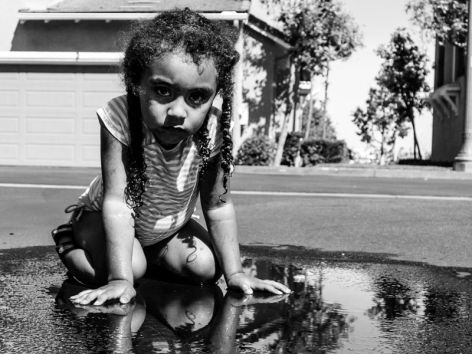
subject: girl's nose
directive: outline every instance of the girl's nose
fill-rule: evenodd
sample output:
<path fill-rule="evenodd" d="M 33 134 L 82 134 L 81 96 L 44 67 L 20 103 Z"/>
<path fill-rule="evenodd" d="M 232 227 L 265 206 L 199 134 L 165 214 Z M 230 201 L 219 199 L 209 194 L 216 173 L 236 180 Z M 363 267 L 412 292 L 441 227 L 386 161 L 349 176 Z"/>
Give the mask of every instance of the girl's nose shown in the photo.
<path fill-rule="evenodd" d="M 176 118 L 185 119 L 187 113 L 185 107 L 186 103 L 183 97 L 178 97 L 177 99 L 172 102 L 167 111 L 167 115 Z"/>

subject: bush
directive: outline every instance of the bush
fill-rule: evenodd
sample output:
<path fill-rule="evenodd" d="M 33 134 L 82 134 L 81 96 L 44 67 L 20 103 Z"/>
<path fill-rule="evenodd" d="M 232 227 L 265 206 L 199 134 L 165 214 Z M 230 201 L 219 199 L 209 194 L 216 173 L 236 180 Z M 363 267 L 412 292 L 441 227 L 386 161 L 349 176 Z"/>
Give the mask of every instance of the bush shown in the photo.
<path fill-rule="evenodd" d="M 267 137 L 262 135 L 249 138 L 245 140 L 239 149 L 237 155 L 235 162 L 236 165 L 270 166 L 273 161 L 275 156 L 276 146 L 274 142 Z"/>
<path fill-rule="evenodd" d="M 319 163 L 336 163 L 344 161 L 348 159 L 348 150 L 346 144 L 343 140 L 333 140 L 313 139 L 302 142 L 300 149 L 300 154 L 303 162 L 303 166 L 313 166 Z"/>
<path fill-rule="evenodd" d="M 284 148 L 282 156 L 281 165 L 294 166 L 295 164 L 295 160 L 299 152 L 300 148 L 300 141 L 303 137 L 303 133 L 299 132 L 288 133 L 284 146 Z"/>

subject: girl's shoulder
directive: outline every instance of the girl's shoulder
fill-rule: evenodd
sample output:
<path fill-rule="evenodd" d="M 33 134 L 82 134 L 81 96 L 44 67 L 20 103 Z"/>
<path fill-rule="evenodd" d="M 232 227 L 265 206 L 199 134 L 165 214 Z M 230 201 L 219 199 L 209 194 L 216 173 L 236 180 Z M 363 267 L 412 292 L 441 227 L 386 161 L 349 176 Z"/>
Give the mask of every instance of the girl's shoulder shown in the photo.
<path fill-rule="evenodd" d="M 102 125 L 104 125 L 107 130 L 124 145 L 129 145 L 130 139 L 128 117 L 128 108 L 126 95 L 122 95 L 113 98 L 106 103 L 103 107 L 99 108 L 96 112 L 99 120 Z"/>

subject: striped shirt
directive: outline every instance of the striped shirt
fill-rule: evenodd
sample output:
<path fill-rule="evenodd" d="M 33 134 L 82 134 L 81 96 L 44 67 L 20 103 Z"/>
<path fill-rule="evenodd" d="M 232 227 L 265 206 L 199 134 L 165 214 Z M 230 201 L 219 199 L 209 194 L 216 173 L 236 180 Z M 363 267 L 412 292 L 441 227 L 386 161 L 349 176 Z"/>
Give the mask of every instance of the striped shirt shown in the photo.
<path fill-rule="evenodd" d="M 198 147 L 191 136 L 181 142 L 175 147 L 170 150 L 163 149 L 156 140 L 151 131 L 143 124 L 144 140 L 143 144 L 144 148 L 145 161 L 147 165 L 146 173 L 149 179 L 142 197 L 143 204 L 140 209 L 140 217 L 135 220 L 136 237 L 143 246 L 151 245 L 175 233 L 188 222 L 194 211 L 199 192 L 198 187 L 199 168 L 201 160 L 198 151 Z M 114 98 L 103 107 L 97 110 L 97 114 L 100 121 L 113 136 L 124 145 L 129 146 L 130 138 L 127 115 L 127 106 L 126 95 Z M 79 198 L 78 204 L 88 210 L 101 210 L 103 199 L 103 187 L 102 176 L 98 175 L 91 183 L 87 189 Z M 208 124 L 211 151 L 210 156 L 214 156 L 219 153 L 222 142 L 218 119 L 222 111 L 215 107 L 221 107 L 221 98 L 217 96 L 213 103 Z"/>

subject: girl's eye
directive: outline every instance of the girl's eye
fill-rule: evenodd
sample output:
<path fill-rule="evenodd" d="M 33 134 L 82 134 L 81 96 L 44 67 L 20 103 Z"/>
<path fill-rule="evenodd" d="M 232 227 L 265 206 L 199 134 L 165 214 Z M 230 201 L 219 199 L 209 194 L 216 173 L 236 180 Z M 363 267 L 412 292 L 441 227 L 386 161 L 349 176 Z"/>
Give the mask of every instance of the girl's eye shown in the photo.
<path fill-rule="evenodd" d="M 158 95 L 162 97 L 170 97 L 172 93 L 170 89 L 164 86 L 156 86 L 154 89 L 154 90 L 156 93 Z"/>
<path fill-rule="evenodd" d="M 200 105 L 206 102 L 208 99 L 207 95 L 204 94 L 200 92 L 193 92 L 195 93 L 191 93 L 188 98 L 191 105 Z"/>

